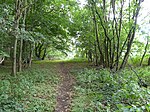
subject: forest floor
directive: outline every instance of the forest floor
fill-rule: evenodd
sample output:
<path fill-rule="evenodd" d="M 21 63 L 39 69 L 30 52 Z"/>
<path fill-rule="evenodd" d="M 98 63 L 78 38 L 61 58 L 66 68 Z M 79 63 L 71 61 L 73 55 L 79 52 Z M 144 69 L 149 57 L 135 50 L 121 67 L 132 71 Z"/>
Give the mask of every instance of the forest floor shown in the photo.
<path fill-rule="evenodd" d="M 74 92 L 75 78 L 74 73 L 78 72 L 78 71 L 83 69 L 84 67 L 88 65 L 88 63 L 83 60 L 78 62 L 78 60 L 62 61 L 52 61 L 46 60 L 44 61 L 35 61 L 33 64 L 32 68 L 28 68 L 23 70 L 23 72 L 19 73 L 14 77 L 10 75 L 11 71 L 11 67 L 9 62 L 4 65 L 5 66 L 0 66 L 0 94 L 0 106 L 0 112 L 3 111 L 9 111 L 13 112 L 20 111 L 26 111 L 30 112 L 34 111 L 49 112 L 71 112 L 73 93 Z"/>
<path fill-rule="evenodd" d="M 150 112 L 150 90 L 148 85 L 148 88 L 141 87 L 138 85 L 138 81 L 137 77 L 134 72 L 129 69 L 125 69 L 119 72 L 113 73 L 107 69 L 101 69 L 97 68 L 84 60 L 69 60 L 65 61 L 60 60 L 58 61 L 56 60 L 52 61 L 47 60 L 43 61 L 34 61 L 32 68 L 28 68 L 19 73 L 17 73 L 16 77 L 10 75 L 11 67 L 9 63 L 3 66 L 0 66 L 0 112 L 31 112 L 35 111 L 42 112 L 107 112 L 105 111 L 113 112 L 117 112 L 115 111 L 121 112 L 125 110 L 130 111 L 136 111 L 141 110 L 138 112 Z M 139 74 L 139 75 L 146 84 L 150 85 L 150 67 L 139 67 L 135 69 Z"/>

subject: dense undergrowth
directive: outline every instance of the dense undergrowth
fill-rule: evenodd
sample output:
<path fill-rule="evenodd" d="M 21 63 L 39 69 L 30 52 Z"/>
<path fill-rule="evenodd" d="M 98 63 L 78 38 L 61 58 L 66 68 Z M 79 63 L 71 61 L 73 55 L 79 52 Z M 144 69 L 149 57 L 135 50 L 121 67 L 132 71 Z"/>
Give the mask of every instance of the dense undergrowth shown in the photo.
<path fill-rule="evenodd" d="M 74 87 L 74 95 L 72 103 L 72 108 L 71 108 L 73 112 L 150 112 L 150 67 L 140 67 L 135 69 L 139 76 L 142 80 L 144 82 L 148 85 L 148 88 L 142 87 L 139 86 L 138 81 L 139 81 L 135 73 L 131 69 L 127 69 L 114 73 L 106 69 L 100 69 L 92 68 L 87 65 L 89 65 L 86 60 L 82 60 L 83 64 L 80 61 L 70 60 L 64 62 L 68 66 L 73 66 L 71 73 L 75 75 L 76 79 L 76 84 Z M 58 68 L 60 61 L 38 61 L 33 63 L 33 67 L 29 69 L 25 69 L 23 72 L 19 73 L 14 77 L 9 74 L 10 70 L 9 66 L 1 66 L 0 69 L 0 112 L 53 112 L 56 104 L 56 89 L 59 82 L 60 82 L 57 74 L 60 72 Z M 89 68 L 84 68 L 88 66 Z"/>
<path fill-rule="evenodd" d="M 47 111 L 48 112 L 52 112 L 54 109 L 56 102 L 56 92 L 55 90 L 59 80 L 57 74 L 58 73 L 57 70 L 56 63 L 46 63 L 36 62 L 39 64 L 34 64 L 32 69 L 27 69 L 20 73 L 18 73 L 16 77 L 10 76 L 8 72 L 8 68 L 2 67 L 1 66 L 0 72 L 1 70 L 0 77 L 1 81 L 0 82 L 0 112 L 43 112 Z"/>
<path fill-rule="evenodd" d="M 112 73 L 108 70 L 104 69 L 99 70 L 93 69 L 85 69 L 75 74 L 77 78 L 77 82 L 75 87 L 75 91 L 73 100 L 72 109 L 73 112 L 150 112 L 150 67 L 145 67 L 141 68 L 137 68 L 136 70 L 144 82 L 149 85 L 148 88 L 140 87 L 138 84 L 138 79 L 134 72 L 128 69 L 116 73 Z"/>

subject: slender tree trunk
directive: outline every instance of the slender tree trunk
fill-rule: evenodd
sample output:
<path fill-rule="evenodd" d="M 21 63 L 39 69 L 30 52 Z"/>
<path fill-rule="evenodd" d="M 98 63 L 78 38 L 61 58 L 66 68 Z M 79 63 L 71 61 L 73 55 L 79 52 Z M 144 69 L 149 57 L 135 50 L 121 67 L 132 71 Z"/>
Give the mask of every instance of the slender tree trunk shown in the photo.
<path fill-rule="evenodd" d="M 13 58 L 12 71 L 12 75 L 14 75 L 15 77 L 16 73 L 16 68 L 17 64 L 16 66 L 16 60 L 17 48 L 18 34 L 19 23 L 21 15 L 20 9 L 21 7 L 20 8 L 21 3 L 20 0 L 16 0 L 16 4 L 15 9 L 16 13 L 15 11 L 16 15 L 15 13 L 15 23 L 14 27 L 15 31 L 14 38 L 13 53 Z"/>
<path fill-rule="evenodd" d="M 111 56 L 110 60 L 111 58 L 111 63 L 110 68 L 113 69 L 114 67 L 114 63 L 115 51 L 116 51 L 115 46 L 116 45 L 115 36 L 114 24 L 114 20 L 113 19 L 112 28 L 113 37 L 112 40 L 112 51 Z M 111 46 L 110 47 L 111 49 Z"/>
<path fill-rule="evenodd" d="M 95 29 L 95 33 L 97 45 L 100 55 L 100 58 L 101 62 L 100 62 L 103 66 L 104 64 L 104 58 L 100 45 L 98 33 L 98 27 L 95 14 L 93 9 L 92 7 L 93 18 Z"/>
<path fill-rule="evenodd" d="M 46 52 L 47 50 L 48 49 L 44 48 L 44 53 L 42 57 L 42 60 L 44 60 L 46 56 Z"/>
<path fill-rule="evenodd" d="M 22 70 L 22 53 L 23 43 L 23 39 L 21 39 L 20 42 L 20 46 L 19 59 L 18 64 L 19 62 L 18 66 L 19 68 L 18 69 L 20 73 Z"/>
<path fill-rule="evenodd" d="M 120 67 L 120 69 L 124 68 L 126 64 L 127 63 L 131 48 L 135 35 L 136 28 L 138 15 L 139 14 L 140 6 L 142 1 L 141 0 L 137 0 L 137 4 L 136 2 L 137 6 L 136 11 L 135 10 L 134 14 L 132 18 L 134 21 L 134 23 L 130 30 L 127 39 L 128 37 L 128 41 L 127 50 L 125 54 L 124 58 Z"/>
<path fill-rule="evenodd" d="M 42 51 L 42 48 L 44 44 L 44 43 L 43 41 L 41 45 L 39 42 L 37 46 L 36 44 L 35 50 L 35 54 L 38 59 L 42 59 L 41 55 Z"/>
<path fill-rule="evenodd" d="M 38 54 L 38 50 L 39 44 L 35 43 L 35 56 L 39 58 Z"/>
<path fill-rule="evenodd" d="M 14 48 L 13 51 L 13 61 L 12 74 L 13 75 L 15 76 L 16 74 L 16 68 L 17 64 L 16 63 L 16 59 L 17 47 L 17 38 L 15 37 L 14 45 L 13 48 Z"/>
<path fill-rule="evenodd" d="M 22 59 L 23 45 L 23 39 L 21 37 L 20 42 L 20 49 L 19 56 L 19 60 L 18 64 L 19 62 L 18 66 L 19 68 L 18 69 L 20 73 L 22 70 Z M 22 30 L 26 31 L 25 30 L 25 28 L 26 14 L 26 7 L 23 13 L 23 23 Z M 25 0 L 24 1 L 24 8 L 27 4 L 27 1 Z"/>
<path fill-rule="evenodd" d="M 0 65 L 4 65 L 4 63 L 5 57 L 0 57 Z"/>
<path fill-rule="evenodd" d="M 98 57 L 97 50 L 97 46 L 96 41 L 94 45 L 95 45 L 95 65 L 98 66 Z"/>
<path fill-rule="evenodd" d="M 30 50 L 29 63 L 29 67 L 33 66 L 32 65 L 32 56 L 33 52 L 32 47 L 32 43 L 30 43 Z"/>
<path fill-rule="evenodd" d="M 144 54 L 143 54 L 140 62 L 140 66 L 141 66 L 144 58 L 147 51 L 148 43 L 148 38 L 147 41 L 145 48 Z"/>
<path fill-rule="evenodd" d="M 148 62 L 148 66 L 150 66 L 150 58 L 149 56 Z"/>

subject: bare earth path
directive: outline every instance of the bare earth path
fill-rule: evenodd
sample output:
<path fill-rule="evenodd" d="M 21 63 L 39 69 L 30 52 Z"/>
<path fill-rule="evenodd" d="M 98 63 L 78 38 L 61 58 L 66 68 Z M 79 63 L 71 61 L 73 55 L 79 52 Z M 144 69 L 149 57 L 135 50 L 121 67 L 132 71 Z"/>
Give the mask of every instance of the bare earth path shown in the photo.
<path fill-rule="evenodd" d="M 63 63 L 60 63 L 60 67 L 58 69 L 60 70 L 60 74 L 62 79 L 60 84 L 58 88 L 57 98 L 57 102 L 56 107 L 54 112 L 70 112 L 70 108 L 72 93 L 73 84 L 75 83 L 74 77 L 69 73 L 69 71 L 71 67 L 71 64 L 70 66 L 65 64 L 66 63 L 61 62 Z"/>

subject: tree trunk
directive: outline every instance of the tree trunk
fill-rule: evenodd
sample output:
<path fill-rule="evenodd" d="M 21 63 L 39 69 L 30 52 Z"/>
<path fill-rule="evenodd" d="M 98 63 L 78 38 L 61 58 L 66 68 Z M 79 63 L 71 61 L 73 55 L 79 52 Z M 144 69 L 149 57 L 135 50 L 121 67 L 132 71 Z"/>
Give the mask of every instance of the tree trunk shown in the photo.
<path fill-rule="evenodd" d="M 128 34 L 128 38 L 127 36 L 128 40 L 127 51 L 126 52 L 123 60 L 121 64 L 120 69 L 124 68 L 126 64 L 127 63 L 131 48 L 135 35 L 136 28 L 138 15 L 139 14 L 140 6 L 142 1 L 140 0 L 138 1 L 136 2 L 138 2 L 137 5 L 138 5 L 136 10 L 132 18 L 134 21 L 134 23 L 130 30 Z"/>
<path fill-rule="evenodd" d="M 20 47 L 19 56 L 19 60 L 18 64 L 19 62 L 18 66 L 19 68 L 18 69 L 20 73 L 22 70 L 22 59 L 23 45 L 23 39 L 21 37 L 20 42 Z M 23 27 L 22 25 L 22 30 L 25 30 L 25 26 L 26 16 L 26 7 L 23 13 L 23 25 L 22 23 Z M 27 0 L 24 0 L 24 8 L 27 4 Z"/>
<path fill-rule="evenodd" d="M 94 12 L 93 7 L 92 10 L 93 18 L 95 30 L 95 35 L 97 44 L 98 50 L 100 54 L 100 58 L 101 62 L 100 62 L 103 66 L 104 64 L 104 58 L 100 45 L 98 33 L 98 27 L 96 19 L 96 16 Z"/>
<path fill-rule="evenodd" d="M 4 65 L 5 57 L 0 57 L 0 65 Z"/>
<path fill-rule="evenodd" d="M 14 45 L 13 49 L 14 47 L 13 52 L 13 64 L 12 67 L 13 65 L 12 70 L 12 75 L 15 76 L 16 74 L 16 59 L 17 47 L 17 37 L 15 37 Z"/>
<path fill-rule="evenodd" d="M 20 0 L 16 0 L 16 4 L 15 9 L 16 13 L 15 11 L 15 23 L 14 28 L 15 32 L 14 37 L 13 53 L 13 57 L 12 70 L 12 75 L 15 76 L 16 74 L 16 58 L 17 48 L 17 44 L 18 38 L 17 40 L 18 36 L 18 33 L 19 23 L 21 15 L 20 9 L 21 7 L 21 1 Z"/>
<path fill-rule="evenodd" d="M 42 58 L 42 60 L 44 60 L 46 56 L 46 52 L 47 50 L 48 49 L 44 48 L 44 52 Z"/>
<path fill-rule="evenodd" d="M 94 43 L 95 47 L 94 51 L 95 49 L 95 65 L 98 66 L 98 58 L 97 49 L 97 45 L 95 41 L 95 45 Z"/>
<path fill-rule="evenodd" d="M 149 56 L 148 62 L 148 66 L 150 66 L 150 58 Z"/>
<path fill-rule="evenodd" d="M 35 48 L 35 54 L 37 58 L 41 60 L 42 59 L 41 55 L 42 51 L 42 48 L 44 44 L 44 42 L 40 43 L 38 43 L 38 44 Z"/>
<path fill-rule="evenodd" d="M 29 63 L 29 67 L 33 66 L 32 65 L 32 56 L 33 52 L 32 47 L 32 43 L 30 43 L 30 50 Z"/>
<path fill-rule="evenodd" d="M 22 53 L 23 43 L 23 39 L 21 39 L 20 42 L 20 48 L 19 55 L 19 59 L 18 64 L 19 62 L 18 66 L 19 68 L 18 69 L 20 73 L 22 70 Z"/>
<path fill-rule="evenodd" d="M 140 66 L 141 66 L 144 58 L 147 51 L 148 43 L 148 38 L 147 41 L 145 48 L 144 54 L 143 54 L 140 62 Z"/>

